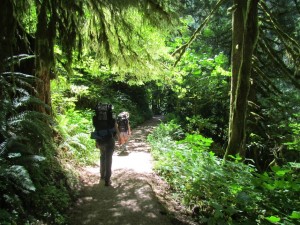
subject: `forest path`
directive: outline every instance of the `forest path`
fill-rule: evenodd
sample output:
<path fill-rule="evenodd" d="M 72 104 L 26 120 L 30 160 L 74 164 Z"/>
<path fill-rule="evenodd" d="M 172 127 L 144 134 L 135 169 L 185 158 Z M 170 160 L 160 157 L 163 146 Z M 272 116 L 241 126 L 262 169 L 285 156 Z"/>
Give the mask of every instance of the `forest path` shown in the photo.
<path fill-rule="evenodd" d="M 112 187 L 105 187 L 104 182 L 100 182 L 99 162 L 93 167 L 85 167 L 81 173 L 84 184 L 81 195 L 73 209 L 71 209 L 70 218 L 70 225 L 163 225 L 173 225 L 192 224 L 186 221 L 182 215 L 182 208 L 167 195 L 168 189 L 168 185 L 161 180 L 153 171 L 153 162 L 150 152 L 150 147 L 146 142 L 146 137 L 160 122 L 161 117 L 155 117 L 138 127 L 132 130 L 132 134 L 128 144 L 128 152 L 119 153 L 117 145 L 113 156 L 112 177 Z"/>

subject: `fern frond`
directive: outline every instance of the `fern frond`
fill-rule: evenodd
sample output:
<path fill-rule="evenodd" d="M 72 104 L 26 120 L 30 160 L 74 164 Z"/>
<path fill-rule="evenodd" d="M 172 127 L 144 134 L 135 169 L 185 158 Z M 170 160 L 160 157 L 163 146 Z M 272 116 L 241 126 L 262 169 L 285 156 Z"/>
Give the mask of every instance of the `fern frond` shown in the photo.
<path fill-rule="evenodd" d="M 7 143 L 6 146 L 7 149 L 4 155 L 6 159 L 9 155 L 11 153 L 19 153 L 23 155 L 34 154 L 34 150 L 30 144 L 27 143 L 30 143 L 32 141 L 31 139 L 26 137 L 27 136 L 18 135 L 16 133 L 12 132 L 8 132 L 8 135 L 10 135 L 10 137 L 7 137 L 6 140 Z"/>
<path fill-rule="evenodd" d="M 18 79 L 19 80 L 15 80 L 15 83 L 17 87 L 16 91 L 18 91 L 18 89 L 22 89 L 30 92 L 32 94 L 30 95 L 37 96 L 38 94 L 38 93 L 34 85 L 32 84 L 30 83 L 32 82 L 28 82 L 24 80 Z"/>
<path fill-rule="evenodd" d="M 15 90 L 16 90 L 16 93 L 18 93 L 22 96 L 29 96 L 30 95 L 28 91 L 26 89 L 17 87 Z"/>
<path fill-rule="evenodd" d="M 18 54 L 20 55 L 15 55 L 11 57 L 8 57 L 5 61 L 9 67 L 10 66 L 17 64 L 20 64 L 22 61 L 35 58 L 35 55 L 23 54 Z"/>
<path fill-rule="evenodd" d="M 47 121 L 47 116 L 41 113 L 35 112 L 25 112 L 21 113 L 14 117 L 11 117 L 8 121 L 8 131 L 10 136 L 16 136 L 16 141 L 20 141 L 20 143 L 25 143 L 28 145 L 25 147 L 26 151 L 31 151 L 29 152 L 33 153 L 38 150 L 33 146 L 41 145 L 41 143 L 48 143 L 51 139 L 51 130 L 49 126 L 45 121 Z"/>
<path fill-rule="evenodd" d="M 1 74 L 1 77 L 4 83 L 4 80 L 6 85 L 8 93 L 14 93 L 16 87 L 17 88 L 23 88 L 27 90 L 29 90 L 35 94 L 37 93 L 36 89 L 35 88 L 35 82 L 40 79 L 32 75 L 19 72 L 5 72 Z"/>
<path fill-rule="evenodd" d="M 68 139 L 69 144 L 73 146 L 80 148 L 78 149 L 86 150 L 86 146 L 85 145 L 81 143 L 80 139 L 76 137 L 72 137 L 69 141 Z"/>
<path fill-rule="evenodd" d="M 6 140 L 0 144 L 0 156 L 4 155 L 7 151 L 7 147 L 8 141 Z"/>
<path fill-rule="evenodd" d="M 22 96 L 24 97 L 15 98 L 12 104 L 13 108 L 16 109 L 20 108 L 21 107 L 27 107 L 33 105 L 40 105 L 48 109 L 50 109 L 51 108 L 42 101 L 39 98 L 31 96 Z"/>
<path fill-rule="evenodd" d="M 23 154 L 18 152 L 16 153 L 11 153 L 8 155 L 9 161 L 13 163 L 14 164 L 18 165 L 27 166 L 33 165 L 37 166 L 38 164 L 39 163 L 45 160 L 46 158 L 42 156 L 38 155 L 31 155 L 27 153 Z"/>
<path fill-rule="evenodd" d="M 79 133 L 79 134 L 66 138 L 66 139 L 63 143 L 59 145 L 59 148 L 61 148 L 65 147 L 73 151 L 75 151 L 77 149 L 81 150 L 85 150 L 87 149 L 85 145 L 83 143 L 82 145 L 82 140 L 79 139 L 87 140 L 85 139 L 89 138 L 89 135 L 84 133 Z"/>
<path fill-rule="evenodd" d="M 15 78 L 26 79 L 31 79 L 35 80 L 38 79 L 38 78 L 32 75 L 19 72 L 3 72 L 1 75 L 6 78 L 13 78 L 11 77 Z"/>
<path fill-rule="evenodd" d="M 13 184 L 15 188 L 25 193 L 28 193 L 32 191 L 35 191 L 36 189 L 30 177 L 28 172 L 23 166 L 17 165 L 13 165 L 6 170 L 6 175 L 9 181 Z"/>
<path fill-rule="evenodd" d="M 9 118 L 8 119 L 8 124 L 11 125 L 19 122 L 23 120 L 37 120 L 38 123 L 40 119 L 41 124 L 42 123 L 44 123 L 44 125 L 50 122 L 52 118 L 51 117 L 51 116 L 35 111 L 27 110 L 13 116 Z"/>
<path fill-rule="evenodd" d="M 27 135 L 34 139 L 36 142 L 43 141 L 50 141 L 48 140 L 51 135 L 48 134 L 51 132 L 51 131 L 45 123 L 41 121 L 28 120 L 25 120 L 21 121 L 23 135 Z"/>

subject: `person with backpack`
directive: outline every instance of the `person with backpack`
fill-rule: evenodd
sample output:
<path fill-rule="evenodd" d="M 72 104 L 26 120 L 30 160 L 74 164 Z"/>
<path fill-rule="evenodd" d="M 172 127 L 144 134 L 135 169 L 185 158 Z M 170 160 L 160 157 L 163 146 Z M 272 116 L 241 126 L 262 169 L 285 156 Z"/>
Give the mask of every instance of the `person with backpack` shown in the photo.
<path fill-rule="evenodd" d="M 111 168 L 112 166 L 112 158 L 115 146 L 115 141 L 114 137 L 116 136 L 117 130 L 116 120 L 113 117 L 113 105 L 109 104 L 98 103 L 95 109 L 95 114 L 92 120 L 95 131 L 91 133 L 91 138 L 96 140 L 96 147 L 100 149 L 100 179 L 103 179 L 105 182 L 105 186 L 111 186 L 111 180 L 110 180 L 112 172 Z"/>
<path fill-rule="evenodd" d="M 129 113 L 127 112 L 122 112 L 118 115 L 117 119 L 117 123 L 118 139 L 118 143 L 122 151 L 127 151 L 127 147 L 126 145 L 129 138 L 131 134 L 131 130 L 129 120 Z"/>

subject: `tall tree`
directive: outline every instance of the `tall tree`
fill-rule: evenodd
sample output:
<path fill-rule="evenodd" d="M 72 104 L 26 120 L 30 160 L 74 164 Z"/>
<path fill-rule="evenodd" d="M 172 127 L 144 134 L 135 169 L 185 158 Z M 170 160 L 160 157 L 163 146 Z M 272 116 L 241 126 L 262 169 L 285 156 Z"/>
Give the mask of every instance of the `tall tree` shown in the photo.
<path fill-rule="evenodd" d="M 37 12 L 38 18 L 35 39 L 36 37 L 35 45 L 35 49 L 36 61 L 35 65 L 36 71 L 36 76 L 40 79 L 37 83 L 37 88 L 38 96 L 43 102 L 49 106 L 51 106 L 50 87 L 50 71 L 53 67 L 54 61 L 54 57 L 53 52 L 55 40 L 56 32 L 56 17 L 53 2 L 43 0 L 45 1 L 37 2 Z M 46 112 L 44 107 L 40 107 L 40 112 Z M 48 16 L 49 10 L 51 17 Z"/>
<path fill-rule="evenodd" d="M 250 86 L 250 77 L 252 69 L 252 58 L 258 37 L 258 0 L 250 1 L 234 0 L 232 6 L 228 11 L 232 13 L 232 37 L 231 60 L 232 77 L 231 78 L 231 88 L 229 130 L 229 135 L 228 146 L 225 155 L 225 159 L 229 155 L 234 155 L 238 153 L 243 156 L 245 155 L 246 126 L 248 97 Z M 178 62 L 185 51 L 200 33 L 212 15 L 217 12 L 218 8 L 225 3 L 225 1 L 219 0 L 211 12 L 195 32 L 189 41 L 184 45 L 176 50 L 173 55 L 179 53 L 179 56 L 176 62 Z"/>
<path fill-rule="evenodd" d="M 26 8 L 35 9 L 35 15 L 31 17 L 23 13 L 25 2 L 19 1 L 5 0 L 1 16 L 1 23 L 4 28 L 1 34 L 2 42 L 7 42 L 1 46 L 1 60 L 0 64 L 3 65 L 4 59 L 10 55 L 3 55 L 7 53 L 13 55 L 12 47 L 15 43 L 17 25 L 24 27 L 27 16 L 37 26 L 31 34 L 34 38 L 35 44 L 35 49 L 34 53 L 36 57 L 35 72 L 40 81 L 37 84 L 38 95 L 41 100 L 50 106 L 50 80 L 51 70 L 55 70 L 55 63 L 54 46 L 57 45 L 63 50 L 64 58 L 69 59 L 65 63 L 66 68 L 70 68 L 74 52 L 80 54 L 85 46 L 85 52 L 90 51 L 99 61 L 99 65 L 104 65 L 111 66 L 116 73 L 122 70 L 122 74 L 137 79 L 148 78 L 144 75 L 146 70 L 150 71 L 155 68 L 154 64 L 161 55 L 155 51 L 154 39 L 150 40 L 149 38 L 160 25 L 166 25 L 170 22 L 173 9 L 167 1 L 109 1 L 103 0 L 99 1 L 93 0 L 70 1 L 54 0 L 44 0 L 38 1 L 30 0 L 26 1 Z M 156 37 L 158 42 L 163 42 Z M 46 109 L 40 109 L 42 112 Z"/>
<path fill-rule="evenodd" d="M 234 155 L 238 153 L 244 157 L 245 153 L 246 123 L 247 115 L 248 96 L 250 87 L 250 78 L 252 67 L 252 58 L 254 50 L 255 49 L 258 37 L 258 0 L 233 0 L 232 31 L 232 57 L 231 62 L 232 67 L 231 90 L 230 116 L 229 123 L 229 137 L 228 144 L 225 155 L 225 159 L 229 155 Z"/>

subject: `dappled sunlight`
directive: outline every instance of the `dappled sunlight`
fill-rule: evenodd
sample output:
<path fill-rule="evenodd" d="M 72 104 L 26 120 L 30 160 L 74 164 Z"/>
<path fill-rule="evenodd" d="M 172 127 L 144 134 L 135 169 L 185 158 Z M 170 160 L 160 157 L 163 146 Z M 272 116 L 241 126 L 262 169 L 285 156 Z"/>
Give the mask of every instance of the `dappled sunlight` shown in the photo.
<path fill-rule="evenodd" d="M 115 225 L 119 224 L 126 225 L 145 225 L 160 224 L 164 225 L 171 224 L 168 217 L 163 214 L 164 210 L 160 204 L 155 200 L 156 198 L 152 189 L 147 180 L 147 176 L 140 173 L 137 173 L 132 170 L 123 170 L 119 169 L 114 172 L 113 182 L 112 187 L 106 188 L 103 183 L 92 185 L 85 190 L 84 195 L 77 203 L 76 208 L 73 213 L 71 224 L 78 224 L 93 225 L 97 224 L 102 225 Z M 80 221 L 80 223 L 76 223 L 76 221 Z"/>
<path fill-rule="evenodd" d="M 112 183 L 111 187 L 105 187 L 103 182 L 100 178 L 100 161 L 96 162 L 95 166 L 86 167 L 83 172 L 85 187 L 81 197 L 77 202 L 72 212 L 70 224 L 91 225 L 154 225 L 167 225 L 172 224 L 163 207 L 158 200 L 150 184 L 154 175 L 153 171 L 152 158 L 150 152 L 150 147 L 146 142 L 146 135 L 150 133 L 154 126 L 160 121 L 153 119 L 151 124 L 139 127 L 133 130 L 130 140 L 127 144 L 128 148 L 126 152 L 121 152 L 117 145 L 113 156 L 112 171 Z"/>
<path fill-rule="evenodd" d="M 122 156 L 118 156 L 116 153 L 113 157 L 113 162 L 112 169 L 114 170 L 123 168 L 124 169 L 130 169 L 136 172 L 145 173 L 151 173 L 152 171 L 152 158 L 150 154 L 149 153 L 141 152 L 130 152 L 126 157 Z"/>

